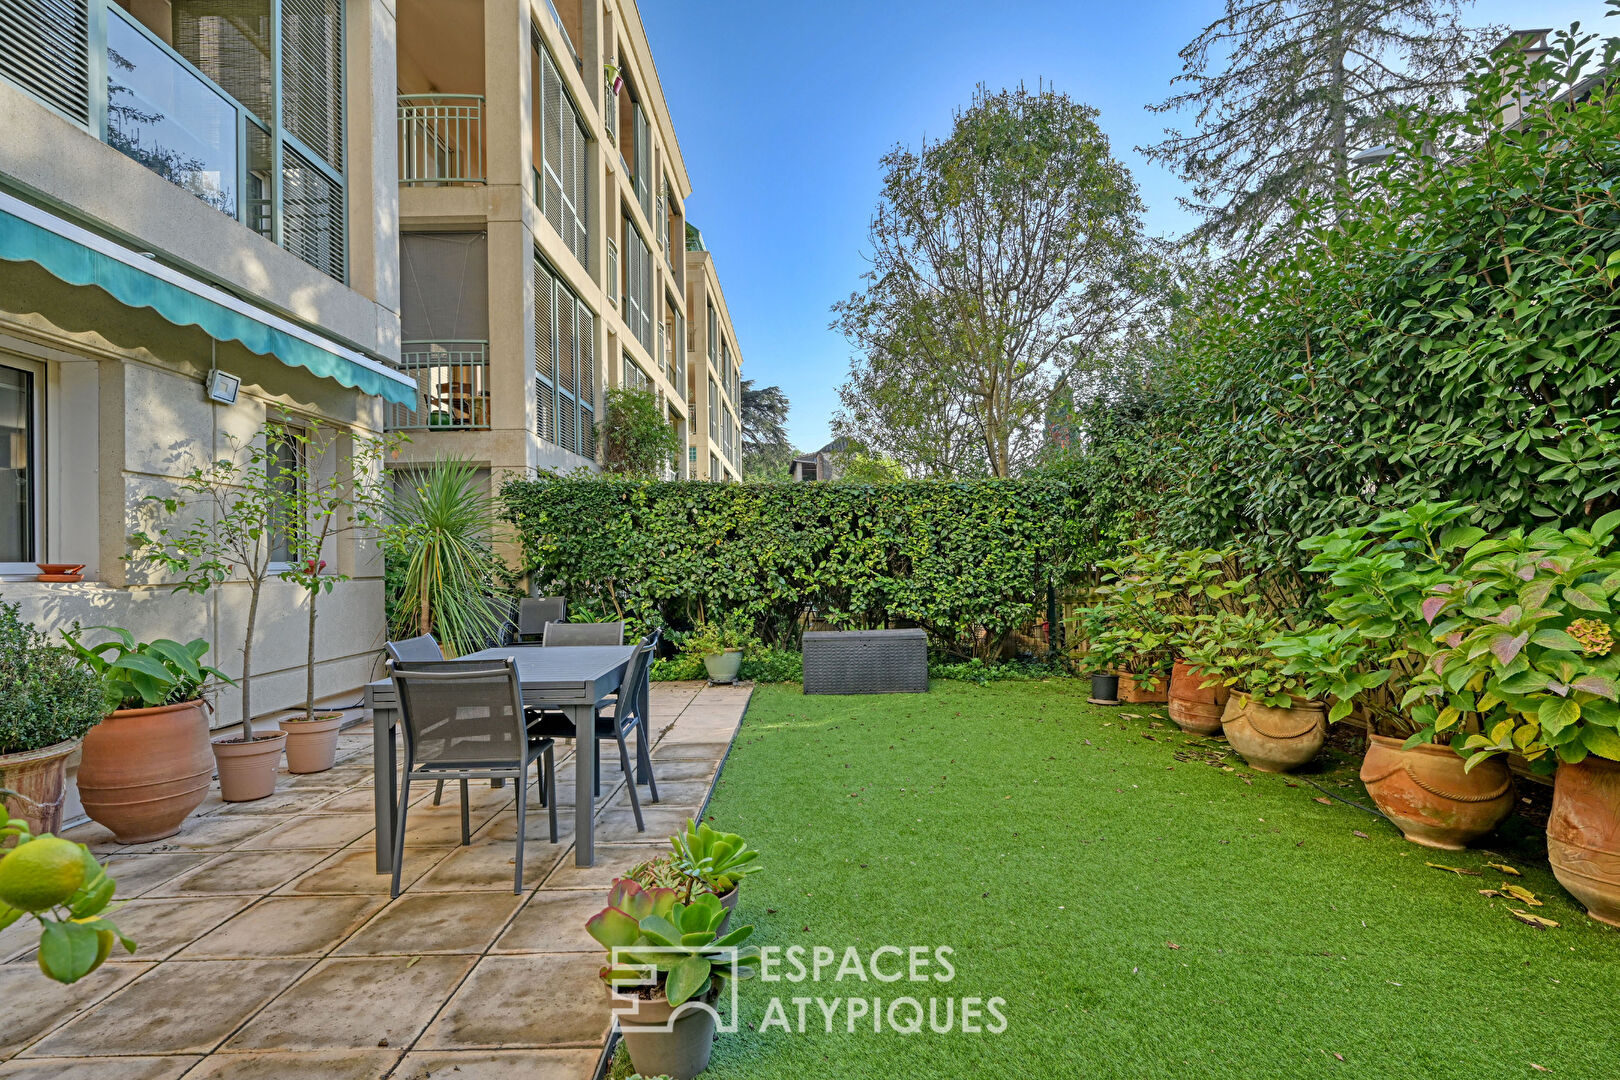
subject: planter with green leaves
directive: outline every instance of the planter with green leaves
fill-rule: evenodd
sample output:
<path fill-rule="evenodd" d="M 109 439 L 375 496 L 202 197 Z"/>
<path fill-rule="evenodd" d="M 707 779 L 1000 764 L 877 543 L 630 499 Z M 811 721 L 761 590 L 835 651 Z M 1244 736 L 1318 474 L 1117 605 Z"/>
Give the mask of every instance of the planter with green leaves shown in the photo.
<path fill-rule="evenodd" d="M 689 819 L 685 831 L 671 836 L 675 868 L 688 879 L 699 882 L 703 887 L 717 896 L 728 913 L 735 908 L 740 884 L 744 877 L 761 869 L 757 862 L 760 852 L 748 846 L 741 835 L 723 832 Z"/>
<path fill-rule="evenodd" d="M 703 893 L 684 903 L 675 889 L 646 889 L 627 879 L 618 879 L 609 894 L 607 907 L 586 922 L 587 933 L 608 950 L 607 963 L 601 970 L 633 1066 L 645 1075 L 665 1074 L 678 1080 L 690 1080 L 707 1067 L 712 1049 L 719 992 L 726 979 L 751 977 L 759 967 L 759 949 L 742 946 L 754 929 L 747 925 L 723 934 L 720 929 L 728 913 L 714 893 Z"/>
<path fill-rule="evenodd" d="M 1234 685 L 1221 719 L 1226 739 L 1256 771 L 1289 772 L 1310 762 L 1326 740 L 1326 712 L 1322 704 L 1306 696 L 1305 683 L 1297 676 L 1284 673 L 1284 662 L 1263 645 L 1256 651 L 1236 658 L 1243 671 Z"/>
<path fill-rule="evenodd" d="M 104 915 L 114 898 L 116 884 L 86 846 L 48 834 L 33 834 L 25 820 L 13 818 L 0 825 L 0 842 L 16 842 L 0 861 L 0 931 L 29 915 L 42 927 L 36 961 L 44 975 L 63 984 L 72 984 L 103 965 L 116 943 L 132 954 L 137 946 Z M 0 788 L 0 795 L 11 796 L 16 793 Z"/>
<path fill-rule="evenodd" d="M 95 671 L 78 662 L 70 649 L 50 641 L 43 632 L 21 619 L 19 605 L 0 603 L 0 726 L 0 785 L 6 789 L 5 807 L 10 817 L 23 819 L 35 834 L 59 830 L 66 788 L 66 763 L 82 739 L 106 714 L 101 681 Z"/>
<path fill-rule="evenodd" d="M 1616 598 L 1620 596 L 1620 554 L 1611 551 L 1620 511 L 1601 517 L 1590 530 L 1541 528 L 1527 536 L 1518 531 L 1476 542 L 1463 557 L 1460 582 L 1436 590 L 1426 609 L 1440 647 L 1413 690 L 1425 718 L 1436 733 L 1450 733 L 1471 774 L 1501 763 L 1505 754 L 1522 754 L 1533 770 L 1544 774 L 1556 769 L 1553 809 L 1548 822 L 1549 861 L 1559 882 L 1599 920 L 1620 926 L 1620 729 L 1620 655 L 1615 651 Z"/>
<path fill-rule="evenodd" d="M 1167 710 L 1173 721 L 1186 732 L 1205 735 L 1220 733 L 1232 687 L 1239 682 L 1261 643 L 1277 631 L 1279 624 L 1274 618 L 1248 609 L 1241 612 L 1221 612 L 1196 618 L 1184 624 L 1180 654 L 1172 671 L 1170 699 Z"/>
<path fill-rule="evenodd" d="M 1371 526 L 1341 530 L 1303 543 L 1317 554 L 1305 569 L 1328 574 L 1327 609 L 1340 631 L 1329 652 L 1316 655 L 1319 672 L 1291 657 L 1290 663 L 1322 696 L 1334 698 L 1333 720 L 1359 709 L 1369 723 L 1369 746 L 1359 774 L 1376 806 L 1415 844 L 1450 850 L 1462 848 L 1493 830 L 1512 808 L 1511 777 L 1504 761 L 1484 762 L 1469 771 L 1449 745 L 1454 735 L 1480 731 L 1483 718 L 1473 695 L 1449 695 L 1437 705 L 1418 685 L 1431 677 L 1440 643 L 1431 626 L 1441 594 L 1455 586 L 1464 552 L 1486 538 L 1483 530 L 1464 522 L 1470 508 L 1454 502 L 1418 504 L 1380 516 Z M 1435 724 L 1442 708 L 1456 709 L 1444 726 Z"/>
<path fill-rule="evenodd" d="M 203 691 L 209 678 L 230 684 L 231 679 L 201 662 L 209 647 L 202 638 L 184 644 L 166 639 L 138 643 L 127 630 L 113 627 L 91 627 L 113 633 L 113 639 L 89 647 L 73 631 L 63 635 L 80 660 L 99 675 L 108 717 L 85 734 L 77 784 L 86 813 L 125 843 L 143 843 L 178 833 L 182 822 L 206 797 L 214 769 Z"/>
<path fill-rule="evenodd" d="M 701 657 L 712 684 L 731 684 L 737 681 L 745 652 L 758 644 L 741 617 L 733 615 L 716 622 L 703 622 L 683 639 L 682 652 Z"/>

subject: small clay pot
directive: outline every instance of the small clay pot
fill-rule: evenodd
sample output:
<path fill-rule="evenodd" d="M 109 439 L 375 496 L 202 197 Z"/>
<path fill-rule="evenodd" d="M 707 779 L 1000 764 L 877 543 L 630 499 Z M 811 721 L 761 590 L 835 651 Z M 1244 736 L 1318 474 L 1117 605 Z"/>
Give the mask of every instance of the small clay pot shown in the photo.
<path fill-rule="evenodd" d="M 1258 771 L 1284 773 L 1300 767 L 1312 760 L 1325 742 L 1326 730 L 1325 708 L 1319 703 L 1296 700 L 1294 707 L 1276 708 L 1262 704 L 1246 693 L 1233 692 L 1223 710 L 1223 727 L 1226 738 L 1252 768 Z"/>
<path fill-rule="evenodd" d="M 1168 679 L 1162 674 L 1142 675 L 1140 685 L 1136 676 L 1127 673 L 1119 675 L 1118 697 L 1121 702 L 1137 704 L 1162 704 L 1168 701 Z"/>
<path fill-rule="evenodd" d="M 86 815 L 110 830 L 122 844 L 144 843 L 175 835 L 188 815 L 206 799 L 215 765 L 209 746 L 207 718 L 201 700 L 157 707 L 116 711 L 86 733 L 76 782 Z"/>
<path fill-rule="evenodd" d="M 217 766 L 222 800 L 229 802 L 248 802 L 268 797 L 275 789 L 276 773 L 287 738 L 285 732 L 260 735 L 248 742 L 236 737 L 217 739 L 211 743 Z"/>
<path fill-rule="evenodd" d="M 1513 800 L 1511 775 L 1502 757 L 1491 757 L 1465 772 L 1465 759 L 1448 746 L 1426 743 L 1402 750 L 1403 740 L 1373 734 L 1359 775 L 1378 808 L 1401 830 L 1406 839 L 1419 845 L 1444 850 L 1461 850 L 1492 831 L 1511 812 Z"/>
<path fill-rule="evenodd" d="M 333 767 L 343 717 L 341 713 L 317 714 L 314 720 L 306 720 L 300 716 L 279 721 L 280 730 L 286 734 L 286 757 L 289 772 L 299 774 L 325 772 Z"/>
<path fill-rule="evenodd" d="M 712 982 L 708 992 L 673 1009 L 662 995 L 649 1000 L 641 1000 L 625 995 L 613 995 L 611 1000 L 620 1011 L 619 1027 L 633 1067 L 641 1076 L 667 1076 L 677 1080 L 690 1080 L 706 1069 L 712 1053 L 716 1017 L 713 1006 L 717 996 Z M 636 1011 L 633 1019 L 623 1014 L 632 1008 Z"/>

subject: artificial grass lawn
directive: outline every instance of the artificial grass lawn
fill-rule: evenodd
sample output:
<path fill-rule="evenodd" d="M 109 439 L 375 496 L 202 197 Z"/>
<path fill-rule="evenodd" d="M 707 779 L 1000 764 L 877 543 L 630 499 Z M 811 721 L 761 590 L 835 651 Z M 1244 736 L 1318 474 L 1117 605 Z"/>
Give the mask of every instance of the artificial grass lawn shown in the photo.
<path fill-rule="evenodd" d="M 806 697 L 790 686 L 758 688 L 710 806 L 711 821 L 762 848 L 764 869 L 745 884 L 737 921 L 756 924 L 758 944 L 850 947 L 951 945 L 956 979 L 931 985 L 824 978 L 818 983 L 748 981 L 742 990 L 743 1029 L 719 1038 L 709 1072 L 715 1080 L 831 1078 L 1014 1077 L 1616 1077 L 1620 1072 L 1615 1016 L 1620 985 L 1620 932 L 1593 922 L 1552 880 L 1537 830 L 1513 818 L 1485 852 L 1437 853 L 1405 842 L 1392 825 L 1290 778 L 1177 759 L 1206 743 L 1178 732 L 1157 706 L 1090 707 L 1078 680 L 977 686 L 936 681 L 928 696 Z M 868 1017 L 849 1035 L 842 1005 L 829 1035 L 814 1003 L 800 1035 L 793 996 L 892 998 L 1005 997 L 1005 1033 L 952 1034 L 874 1034 Z M 1527 909 L 1563 924 L 1544 931 L 1514 921 L 1504 902 L 1477 894 L 1508 880 L 1531 889 L 1546 905 Z M 1351 759 L 1334 753 L 1305 776 L 1369 806 Z M 756 1031 L 771 996 L 780 996 L 794 1031 Z M 1483 865 L 1504 860 L 1525 873 L 1514 879 Z M 1425 866 L 1429 861 L 1482 872 L 1462 877 Z"/>

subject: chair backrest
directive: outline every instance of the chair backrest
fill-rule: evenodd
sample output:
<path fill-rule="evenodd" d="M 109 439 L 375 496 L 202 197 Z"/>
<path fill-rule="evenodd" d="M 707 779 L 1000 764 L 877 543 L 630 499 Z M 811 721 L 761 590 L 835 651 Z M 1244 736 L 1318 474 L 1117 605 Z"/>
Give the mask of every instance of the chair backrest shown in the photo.
<path fill-rule="evenodd" d="M 524 709 L 515 661 L 505 657 L 497 661 L 390 661 L 387 668 L 395 687 L 405 734 L 407 760 L 414 768 L 426 764 L 458 766 L 521 767 L 526 737 Z"/>
<path fill-rule="evenodd" d="M 444 659 L 441 647 L 430 633 L 413 638 L 387 642 L 385 647 L 389 657 L 395 661 L 415 662 L 420 661 L 436 661 Z"/>
<path fill-rule="evenodd" d="M 496 648 L 510 644 L 517 639 L 517 629 L 518 603 L 513 597 L 491 593 L 484 598 L 484 605 L 494 626 L 489 635 L 483 643 L 481 648 Z"/>
<path fill-rule="evenodd" d="M 648 675 L 657 637 L 656 631 L 638 643 L 631 662 L 626 669 L 617 694 L 614 706 L 615 721 L 621 725 L 631 716 L 638 718 L 646 715 L 647 699 L 649 692 Z"/>
<path fill-rule="evenodd" d="M 619 621 L 604 623 L 570 623 L 552 622 L 545 627 L 543 643 L 547 646 L 616 646 L 624 644 L 624 623 Z"/>
<path fill-rule="evenodd" d="M 524 598 L 519 602 L 515 640 L 542 639 L 548 624 L 565 621 L 566 615 L 566 600 L 562 596 L 541 598 Z"/>

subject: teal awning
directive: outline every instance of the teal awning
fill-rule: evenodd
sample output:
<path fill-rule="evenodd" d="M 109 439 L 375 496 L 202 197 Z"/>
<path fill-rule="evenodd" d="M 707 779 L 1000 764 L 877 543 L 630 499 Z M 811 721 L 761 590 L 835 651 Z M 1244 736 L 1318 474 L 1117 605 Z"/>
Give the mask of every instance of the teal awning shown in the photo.
<path fill-rule="evenodd" d="M 258 308 L 218 288 L 159 263 L 27 203 L 0 192 L 0 260 L 33 262 L 71 286 L 96 286 L 130 308 L 149 308 L 175 326 L 195 325 L 216 340 L 238 342 L 248 350 L 397 404 L 412 406 L 416 403 L 416 382 L 382 363 L 273 313 Z"/>

